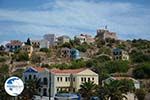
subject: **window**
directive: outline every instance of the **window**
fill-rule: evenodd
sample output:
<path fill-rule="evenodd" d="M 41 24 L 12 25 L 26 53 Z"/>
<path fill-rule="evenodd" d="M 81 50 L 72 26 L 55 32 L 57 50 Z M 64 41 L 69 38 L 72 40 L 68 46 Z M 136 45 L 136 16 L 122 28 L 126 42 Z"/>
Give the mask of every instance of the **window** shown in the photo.
<path fill-rule="evenodd" d="M 39 88 L 39 92 L 41 92 L 41 88 Z"/>
<path fill-rule="evenodd" d="M 83 81 L 83 76 L 81 79 L 82 83 Z"/>
<path fill-rule="evenodd" d="M 47 85 L 48 83 L 48 81 L 46 77 L 44 77 L 43 80 L 44 85 Z"/>
<path fill-rule="evenodd" d="M 94 82 L 94 77 L 92 79 Z"/>
<path fill-rule="evenodd" d="M 57 81 L 59 82 L 59 77 L 57 77 Z"/>
<path fill-rule="evenodd" d="M 90 78 L 88 78 L 88 81 L 90 81 Z"/>
<path fill-rule="evenodd" d="M 84 78 L 84 82 L 86 82 L 86 78 Z"/>
<path fill-rule="evenodd" d="M 60 77 L 60 81 L 62 81 L 62 77 Z"/>
<path fill-rule="evenodd" d="M 32 76 L 30 74 L 29 76 L 29 80 L 31 80 Z"/>
<path fill-rule="evenodd" d="M 45 87 L 43 90 L 43 96 L 47 96 L 47 89 Z"/>
<path fill-rule="evenodd" d="M 33 77 L 35 80 L 36 76 L 36 75 L 34 75 Z"/>
<path fill-rule="evenodd" d="M 75 81 L 75 76 L 73 79 L 74 83 Z"/>
<path fill-rule="evenodd" d="M 25 77 L 25 80 L 27 80 L 27 77 Z"/>
<path fill-rule="evenodd" d="M 59 88 L 57 88 L 57 92 L 59 92 Z"/>
<path fill-rule="evenodd" d="M 68 77 L 65 77 L 65 81 L 67 82 Z"/>

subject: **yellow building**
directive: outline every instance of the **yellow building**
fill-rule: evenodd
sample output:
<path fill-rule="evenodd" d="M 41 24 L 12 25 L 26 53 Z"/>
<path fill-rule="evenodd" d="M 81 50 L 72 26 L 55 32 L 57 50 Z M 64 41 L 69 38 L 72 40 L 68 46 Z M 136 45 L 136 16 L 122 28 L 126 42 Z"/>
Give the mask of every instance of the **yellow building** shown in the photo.
<path fill-rule="evenodd" d="M 30 58 L 33 52 L 33 47 L 30 45 L 25 45 L 21 47 L 21 51 L 29 53 L 28 54 Z"/>
<path fill-rule="evenodd" d="M 61 91 L 69 91 L 76 92 L 80 89 L 80 85 L 85 82 L 92 81 L 96 84 L 98 84 L 98 74 L 97 74 L 91 70 L 86 68 L 83 68 L 79 69 L 65 69 L 67 70 L 53 69 L 51 71 L 51 83 L 53 90 L 52 89 L 53 93 L 52 95 L 54 96 L 57 93 Z"/>
<path fill-rule="evenodd" d="M 85 82 L 92 81 L 96 84 L 98 84 L 98 74 L 97 74 L 91 70 L 87 68 L 75 69 L 67 69 L 63 70 L 57 69 L 52 69 L 50 70 L 46 68 L 38 67 L 29 67 L 24 71 L 23 76 L 23 80 L 28 81 L 26 80 L 33 79 L 38 79 L 40 83 L 41 87 L 39 87 L 37 91 L 38 95 L 43 96 L 50 97 L 48 96 L 54 97 L 58 92 L 65 91 L 72 92 L 76 92 L 80 89 L 80 85 Z"/>

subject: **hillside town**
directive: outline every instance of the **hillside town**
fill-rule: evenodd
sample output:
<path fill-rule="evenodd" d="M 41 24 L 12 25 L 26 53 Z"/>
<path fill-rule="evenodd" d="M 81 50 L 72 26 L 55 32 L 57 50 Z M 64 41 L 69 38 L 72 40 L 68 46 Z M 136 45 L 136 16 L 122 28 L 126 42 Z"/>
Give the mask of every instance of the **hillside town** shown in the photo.
<path fill-rule="evenodd" d="M 16 40 L 11 40 L 4 45 L 0 45 L 0 100 L 13 100 L 15 99 L 3 91 L 5 91 L 3 86 L 6 79 L 11 76 L 18 76 L 23 80 L 25 87 L 22 93 L 15 100 L 150 100 L 150 41 L 142 39 L 124 40 L 119 39 L 117 33 L 109 31 L 106 27 L 105 29 L 97 29 L 96 36 L 93 36 L 88 33 L 82 33 L 73 37 L 65 35 L 59 36 L 54 35 L 56 34 L 46 34 L 40 39 L 34 40 L 28 36 L 26 41 L 22 41 L 16 37 Z M 64 99 L 68 97 L 73 99 Z"/>

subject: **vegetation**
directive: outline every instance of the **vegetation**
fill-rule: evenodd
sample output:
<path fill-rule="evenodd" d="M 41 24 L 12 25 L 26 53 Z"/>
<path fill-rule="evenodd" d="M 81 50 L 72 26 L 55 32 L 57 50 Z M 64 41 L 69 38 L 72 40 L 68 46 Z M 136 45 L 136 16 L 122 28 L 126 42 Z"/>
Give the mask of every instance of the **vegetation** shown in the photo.
<path fill-rule="evenodd" d="M 127 72 L 129 68 L 129 64 L 128 66 L 129 62 L 127 61 L 111 61 L 106 63 L 105 62 L 105 66 L 109 73 L 123 72 Z"/>
<path fill-rule="evenodd" d="M 41 63 L 41 59 L 40 55 L 38 55 L 34 53 L 33 53 L 31 57 L 31 62 L 35 64 L 37 63 Z"/>
<path fill-rule="evenodd" d="M 84 82 L 84 83 L 80 85 L 80 88 L 79 92 L 84 99 L 85 100 L 90 100 L 91 97 L 96 95 L 96 92 L 97 86 L 98 85 L 94 84 L 94 82 L 88 81 L 89 82 Z"/>
<path fill-rule="evenodd" d="M 144 54 L 141 52 L 133 51 L 132 55 L 131 53 L 131 58 L 133 63 L 137 63 L 150 62 L 150 55 Z"/>
<path fill-rule="evenodd" d="M 87 49 L 91 46 L 86 43 L 81 43 L 83 44 L 76 45 L 76 49 L 77 49 L 81 52 L 86 52 L 87 50 Z"/>
<path fill-rule="evenodd" d="M 128 98 L 124 95 L 128 92 L 130 92 L 134 90 L 134 85 L 132 81 L 128 80 L 114 80 L 116 81 L 112 81 L 109 83 L 103 85 L 105 86 L 100 87 L 98 91 L 98 96 L 99 94 L 100 99 L 105 100 L 109 100 L 107 99 L 114 100 L 123 100 L 124 98 Z"/>
<path fill-rule="evenodd" d="M 27 52 L 17 52 L 13 55 L 12 59 L 16 61 L 29 61 L 29 56 Z"/>
<path fill-rule="evenodd" d="M 144 100 L 145 99 L 146 91 L 143 89 L 137 89 L 135 93 L 136 96 L 138 100 Z"/>
<path fill-rule="evenodd" d="M 51 52 L 50 49 L 46 48 L 41 48 L 40 50 L 41 52 L 50 53 Z"/>
<path fill-rule="evenodd" d="M 5 62 L 6 60 L 6 58 L 2 57 L 0 57 L 0 62 Z"/>
<path fill-rule="evenodd" d="M 28 80 L 25 82 L 25 86 L 23 91 L 21 95 L 20 94 L 20 98 L 23 98 L 20 100 L 31 100 L 33 98 L 33 94 L 34 96 L 37 92 L 37 90 L 40 86 L 40 81 L 36 79 L 32 79 L 34 80 Z"/>
<path fill-rule="evenodd" d="M 144 78 L 150 78 L 150 63 L 143 63 L 145 64 L 141 64 L 136 67 L 133 71 L 133 74 L 135 78 L 143 79 Z"/>
<path fill-rule="evenodd" d="M 2 64 L 0 67 L 0 74 L 5 75 L 7 75 L 9 71 L 9 66 L 6 64 Z"/>

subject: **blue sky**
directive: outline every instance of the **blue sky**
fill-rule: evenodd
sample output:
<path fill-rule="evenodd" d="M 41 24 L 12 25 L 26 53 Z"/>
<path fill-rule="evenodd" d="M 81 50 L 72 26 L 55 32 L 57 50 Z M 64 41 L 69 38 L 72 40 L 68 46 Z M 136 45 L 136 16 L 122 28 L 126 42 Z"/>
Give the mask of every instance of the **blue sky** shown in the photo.
<path fill-rule="evenodd" d="M 81 33 L 85 33 L 90 34 L 94 36 L 96 34 L 96 30 L 100 28 L 104 28 L 105 25 L 107 25 L 109 30 L 112 31 L 117 32 L 119 38 L 124 39 L 130 39 L 137 38 L 150 39 L 150 0 L 0 0 L 0 42 L 7 41 L 13 39 L 19 39 L 24 41 L 27 37 L 31 37 L 33 39 L 41 39 L 44 34 L 49 33 L 54 33 L 58 35 L 63 35 L 63 34 L 71 36 L 77 35 Z"/>

